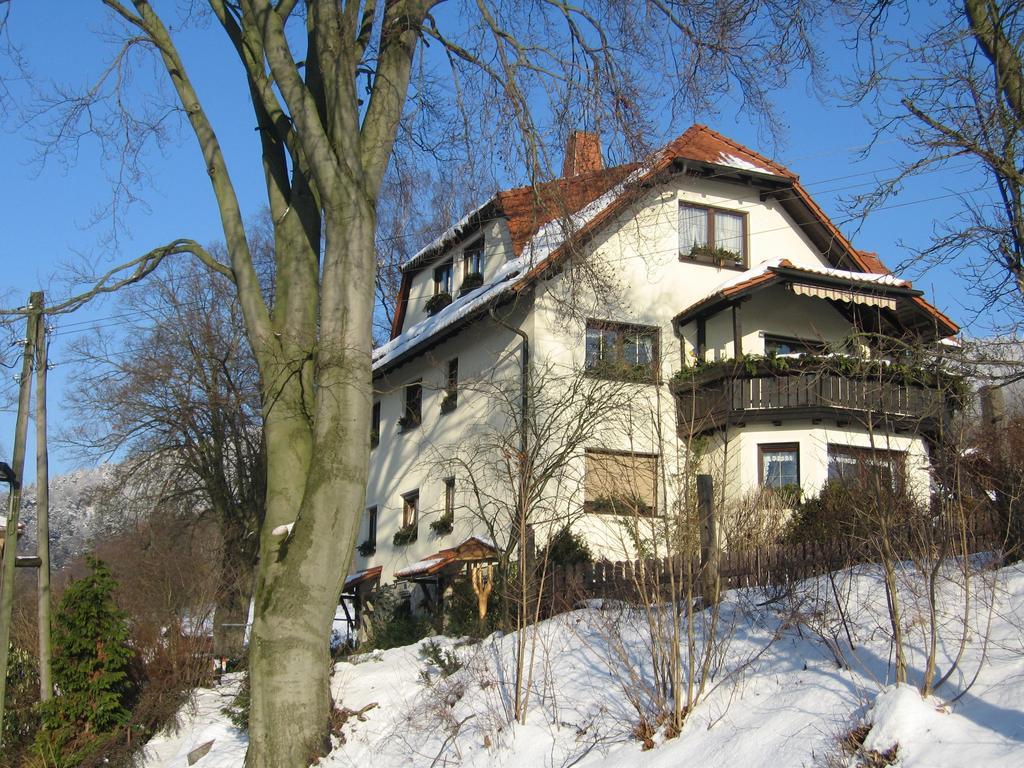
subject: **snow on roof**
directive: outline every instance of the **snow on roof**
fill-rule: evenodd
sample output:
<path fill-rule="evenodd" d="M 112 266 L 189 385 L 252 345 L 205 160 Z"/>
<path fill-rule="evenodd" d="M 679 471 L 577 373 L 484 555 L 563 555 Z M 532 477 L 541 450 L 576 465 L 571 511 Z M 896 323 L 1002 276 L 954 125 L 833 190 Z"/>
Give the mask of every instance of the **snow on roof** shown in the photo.
<path fill-rule="evenodd" d="M 461 235 L 464 228 L 468 226 L 472 219 L 481 213 L 486 206 L 491 203 L 492 197 L 488 200 L 472 209 L 454 224 L 408 259 L 402 266 L 403 271 L 410 269 L 436 250 L 451 242 L 456 241 Z"/>
<path fill-rule="evenodd" d="M 776 257 L 762 262 L 745 271 L 731 277 L 714 287 L 704 298 L 712 296 L 757 278 L 775 269 L 783 268 L 815 275 L 819 275 L 864 282 L 870 282 L 893 287 L 911 287 L 911 282 L 898 278 L 891 274 L 881 274 L 857 272 L 833 268 L 814 266 L 796 265 L 781 257 Z"/>
<path fill-rule="evenodd" d="M 401 334 L 373 351 L 373 369 L 376 370 L 460 319 L 485 305 L 511 287 L 511 279 L 518 275 L 529 263 L 525 256 L 506 262 L 488 284 L 453 302 L 436 314 L 426 318 L 408 328 Z"/>
<path fill-rule="evenodd" d="M 544 224 L 527 243 L 519 257 L 507 261 L 487 284 L 475 290 L 465 297 L 457 299 L 436 314 L 421 320 L 393 339 L 373 351 L 373 370 L 377 370 L 441 331 L 512 289 L 515 284 L 513 279 L 526 273 L 554 252 L 574 232 L 585 226 L 618 198 L 628 183 L 638 176 L 639 171 L 635 171 L 606 193 L 566 219 L 560 218 Z"/>
<path fill-rule="evenodd" d="M 739 169 L 753 171 L 773 175 L 779 175 L 769 169 L 755 164 L 741 157 L 723 152 L 717 157 L 716 164 L 727 166 Z"/>
<path fill-rule="evenodd" d="M 805 274 L 812 278 L 816 276 L 824 276 L 853 282 L 872 283 L 881 286 L 904 288 L 912 288 L 910 281 L 898 278 L 891 274 L 881 274 L 849 271 L 819 266 L 796 265 L 783 257 L 776 257 L 762 262 L 723 281 L 695 300 L 675 316 L 677 322 L 686 322 L 692 319 L 691 314 L 709 302 L 739 293 L 745 289 L 765 282 L 763 278 L 778 270 L 785 270 Z"/>
<path fill-rule="evenodd" d="M 396 572 L 395 576 L 401 578 L 427 572 L 433 567 L 450 558 L 440 557 L 431 557 L 416 562 Z"/>
<path fill-rule="evenodd" d="M 863 282 L 869 282 L 894 287 L 912 288 L 910 281 L 897 277 L 890 273 L 884 274 L 844 270 L 833 268 L 816 266 L 812 267 L 801 265 L 794 265 L 788 268 L 803 272 Z"/>

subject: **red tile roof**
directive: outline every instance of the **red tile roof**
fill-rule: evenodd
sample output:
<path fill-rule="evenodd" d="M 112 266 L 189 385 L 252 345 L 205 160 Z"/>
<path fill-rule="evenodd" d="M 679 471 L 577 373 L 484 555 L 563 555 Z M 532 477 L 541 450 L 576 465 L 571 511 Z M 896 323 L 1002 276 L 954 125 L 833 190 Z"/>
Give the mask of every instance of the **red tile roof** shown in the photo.
<path fill-rule="evenodd" d="M 526 244 L 544 225 L 559 218 L 565 218 L 580 210 L 607 192 L 638 166 L 631 164 L 584 173 L 567 179 L 560 179 L 534 186 L 527 186 L 500 192 L 495 197 L 497 213 L 506 217 L 515 255 L 520 256 Z"/>
<path fill-rule="evenodd" d="M 526 245 L 546 223 L 579 211 L 634 174 L 619 197 L 574 233 L 572 244 L 588 239 L 672 168 L 687 162 L 712 167 L 717 176 L 758 174 L 776 177 L 785 207 L 799 206 L 803 214 L 796 217 L 798 225 L 827 243 L 827 254 L 839 268 L 876 274 L 889 274 L 888 270 L 875 253 L 857 250 L 813 200 L 800 183 L 798 176 L 784 166 L 703 125 L 696 124 L 656 153 L 648 163 L 623 165 L 590 172 L 541 184 L 499 192 L 492 201 L 492 214 L 506 218 L 515 257 L 521 255 Z M 570 243 L 564 243 L 516 281 L 512 290 L 521 292 L 568 254 Z M 392 338 L 398 337 L 403 328 L 411 274 L 405 273 L 392 330 Z M 916 303 L 934 315 L 939 324 L 956 328 L 946 316 L 920 298 Z"/>

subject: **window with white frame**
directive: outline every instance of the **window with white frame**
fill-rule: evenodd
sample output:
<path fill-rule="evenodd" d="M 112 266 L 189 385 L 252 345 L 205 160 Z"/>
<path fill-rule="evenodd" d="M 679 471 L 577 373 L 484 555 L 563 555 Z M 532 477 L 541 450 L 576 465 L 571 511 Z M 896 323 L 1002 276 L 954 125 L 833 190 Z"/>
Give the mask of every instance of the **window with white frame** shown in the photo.
<path fill-rule="evenodd" d="M 454 269 L 452 260 L 448 260 L 434 269 L 434 294 L 451 294 L 453 289 L 453 275 Z"/>
<path fill-rule="evenodd" d="M 478 275 L 482 276 L 484 271 L 484 239 L 480 238 L 464 248 L 463 253 L 463 273 L 464 277 L 471 275 Z"/>

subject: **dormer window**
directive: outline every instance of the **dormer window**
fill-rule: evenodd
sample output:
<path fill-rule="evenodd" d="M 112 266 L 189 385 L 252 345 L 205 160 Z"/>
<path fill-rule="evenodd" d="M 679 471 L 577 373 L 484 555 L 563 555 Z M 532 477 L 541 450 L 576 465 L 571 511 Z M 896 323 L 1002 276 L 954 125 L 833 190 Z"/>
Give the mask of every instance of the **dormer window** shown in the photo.
<path fill-rule="evenodd" d="M 427 299 L 424 308 L 428 316 L 437 314 L 451 303 L 453 298 L 453 279 L 454 265 L 453 260 L 449 259 L 434 269 L 434 293 Z"/>
<path fill-rule="evenodd" d="M 481 238 L 469 245 L 463 250 L 464 264 L 463 277 L 475 274 L 483 275 L 484 267 L 483 259 L 484 253 L 484 240 Z"/>
<path fill-rule="evenodd" d="M 484 239 L 480 238 L 469 245 L 463 250 L 463 270 L 460 294 L 461 296 L 482 286 L 484 281 Z"/>
<path fill-rule="evenodd" d="M 679 207 L 679 259 L 715 264 L 720 267 L 745 268 L 746 263 L 747 219 L 746 214 L 729 210 L 681 203 Z"/>
<path fill-rule="evenodd" d="M 434 294 L 451 294 L 453 287 L 453 261 L 449 260 L 434 269 Z"/>

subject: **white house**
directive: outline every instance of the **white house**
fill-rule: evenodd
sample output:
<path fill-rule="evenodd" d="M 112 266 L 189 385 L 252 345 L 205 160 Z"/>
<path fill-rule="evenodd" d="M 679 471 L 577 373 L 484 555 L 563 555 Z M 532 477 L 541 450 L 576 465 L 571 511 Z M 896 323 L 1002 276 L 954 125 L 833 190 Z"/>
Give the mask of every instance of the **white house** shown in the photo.
<path fill-rule="evenodd" d="M 374 351 L 374 435 L 358 569 L 381 567 L 383 581 L 431 566 L 422 559 L 485 532 L 480 515 L 488 493 L 509 495 L 515 484 L 492 489 L 520 439 L 573 447 L 541 501 L 548 528 L 567 523 L 584 532 L 598 554 L 614 558 L 630 547 L 615 500 L 628 498 L 633 514 L 656 516 L 673 507 L 690 462 L 717 473 L 723 502 L 769 487 L 799 485 L 808 496 L 851 467 L 899 457 L 906 483 L 927 489 L 929 431 L 942 421 L 946 404 L 935 388 L 881 371 L 820 374 L 821 357 L 853 350 L 885 357 L 880 338 L 931 342 L 957 333 L 957 327 L 907 282 L 890 274 L 876 255 L 855 249 L 807 194 L 794 173 L 704 126 L 695 125 L 644 163 L 604 168 L 596 135 L 576 132 L 567 147 L 563 178 L 544 185 L 500 192 L 406 263 L 391 341 Z M 538 434 L 518 435 L 524 385 L 537 404 L 553 409 Z M 581 421 L 579 410 L 604 410 L 586 432 L 563 432 Z M 813 355 L 820 369 L 812 372 L 802 354 Z M 489 467 L 490 474 L 466 477 L 474 468 Z"/>

